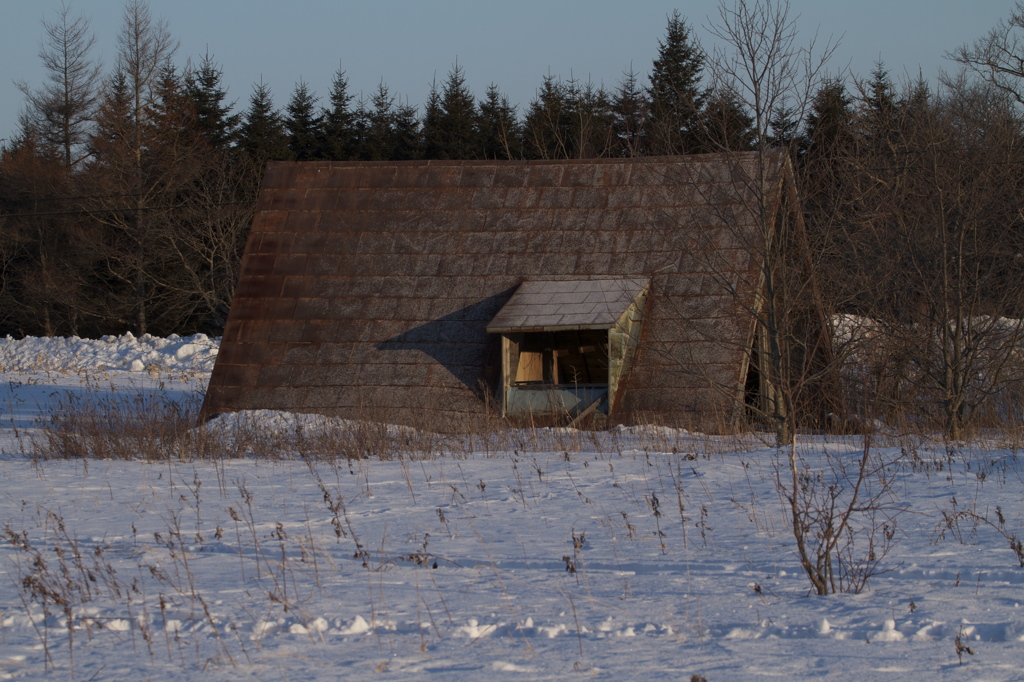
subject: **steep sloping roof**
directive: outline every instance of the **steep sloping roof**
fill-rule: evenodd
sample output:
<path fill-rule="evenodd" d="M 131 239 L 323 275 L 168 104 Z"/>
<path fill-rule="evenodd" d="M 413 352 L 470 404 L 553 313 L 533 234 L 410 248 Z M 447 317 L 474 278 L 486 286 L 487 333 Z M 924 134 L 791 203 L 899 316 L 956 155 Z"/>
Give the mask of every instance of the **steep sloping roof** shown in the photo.
<path fill-rule="evenodd" d="M 500 362 L 488 324 L 525 280 L 649 279 L 651 283 L 641 351 L 628 379 L 616 418 L 682 422 L 709 408 L 728 408 L 729 399 L 711 385 L 743 387 L 744 348 L 748 347 L 763 243 L 752 184 L 758 176 L 753 155 L 709 156 L 638 159 L 523 162 L 338 162 L 270 163 L 265 176 L 221 348 L 204 405 L 205 416 L 231 410 L 268 408 L 377 419 L 441 429 L 466 428 L 488 412 L 486 396 Z M 765 186 L 778 187 L 781 167 L 774 160 Z"/>

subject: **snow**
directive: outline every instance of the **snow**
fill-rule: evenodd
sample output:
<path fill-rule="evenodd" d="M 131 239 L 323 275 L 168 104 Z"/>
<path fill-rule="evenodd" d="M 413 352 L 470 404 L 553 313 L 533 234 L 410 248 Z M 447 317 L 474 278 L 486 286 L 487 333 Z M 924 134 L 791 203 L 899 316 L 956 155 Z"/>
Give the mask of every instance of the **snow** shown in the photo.
<path fill-rule="evenodd" d="M 7 372 L 40 372 L 75 373 L 92 370 L 113 370 L 126 369 L 133 372 L 151 371 L 156 372 L 210 372 L 215 360 L 219 343 L 203 334 L 186 337 L 171 336 L 167 338 L 158 338 L 147 334 L 137 338 L 129 332 L 121 336 L 106 336 L 97 340 L 54 337 L 28 337 L 18 340 L 8 337 L 0 342 L 0 370 Z"/>
<path fill-rule="evenodd" d="M 408 678 L 553 680 L 558 679 L 761 679 L 1019 679 L 1024 668 L 1024 570 L 997 527 L 950 515 L 965 509 L 994 520 L 998 506 L 1004 532 L 1024 535 L 1024 463 L 1008 434 L 950 445 L 913 435 L 876 439 L 876 452 L 896 462 L 889 472 L 896 495 L 895 545 L 861 594 L 813 595 L 797 557 L 774 477 L 785 456 L 764 439 L 715 437 L 660 427 L 620 428 L 597 434 L 561 429 L 516 432 L 475 439 L 447 439 L 399 427 L 361 431 L 359 425 L 307 415 L 255 412 L 224 416 L 202 427 L 212 433 L 239 433 L 254 425 L 282 435 L 344 429 L 374 434 L 381 456 L 358 460 L 305 459 L 291 454 L 196 461 L 116 460 L 42 460 L 29 455 L 48 418 L 61 406 L 115 398 L 160 397 L 194 406 L 205 386 L 218 342 L 204 337 L 158 339 L 1 339 L 0 531 L 0 677 L 35 678 L 47 673 L 84 679 L 269 679 Z M 800 453 L 812 470 L 855 460 L 864 446 L 858 438 L 805 436 Z M 434 446 L 404 454 L 386 448 L 420 439 Z"/>

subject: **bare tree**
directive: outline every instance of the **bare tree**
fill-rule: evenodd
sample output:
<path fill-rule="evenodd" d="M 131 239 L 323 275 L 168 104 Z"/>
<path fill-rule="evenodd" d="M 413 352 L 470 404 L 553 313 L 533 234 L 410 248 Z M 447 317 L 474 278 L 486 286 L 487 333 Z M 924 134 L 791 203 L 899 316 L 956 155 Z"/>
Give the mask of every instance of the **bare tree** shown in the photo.
<path fill-rule="evenodd" d="M 1008 19 L 1002 20 L 987 34 L 970 45 L 963 45 L 947 55 L 966 66 L 1000 89 L 1008 93 L 1020 104 L 1024 104 L 1024 3 L 1018 1 Z"/>
<path fill-rule="evenodd" d="M 127 0 L 118 39 L 117 63 L 114 74 L 107 84 L 98 118 L 98 130 L 91 143 L 98 156 L 93 165 L 94 197 L 86 202 L 88 209 L 116 233 L 116 241 L 122 245 L 109 254 L 110 273 L 130 288 L 135 329 L 142 335 L 147 332 L 149 305 L 153 290 L 150 278 L 158 232 L 155 222 L 168 205 L 173 191 L 194 169 L 186 154 L 196 141 L 186 135 L 194 131 L 183 119 L 189 116 L 188 103 L 183 101 L 182 84 L 169 63 L 177 47 L 164 20 L 154 20 L 147 4 L 141 0 Z"/>
<path fill-rule="evenodd" d="M 142 0 L 128 0 L 124 7 L 121 27 L 118 34 L 118 49 L 116 71 L 124 77 L 130 101 L 129 117 L 133 128 L 133 150 L 138 164 L 141 165 L 143 129 L 146 118 L 158 99 L 158 84 L 161 72 L 176 52 L 177 44 L 172 38 L 166 20 L 154 20 L 148 5 Z"/>
<path fill-rule="evenodd" d="M 748 365 L 756 369 L 760 396 L 745 407 L 774 427 L 778 452 L 776 487 L 790 521 L 797 557 L 815 592 L 860 591 L 894 541 L 894 502 L 884 474 L 890 462 L 880 459 L 866 436 L 862 454 L 854 461 L 828 456 L 824 468 L 810 468 L 797 446 L 797 429 L 817 406 L 828 406 L 824 387 L 835 383 L 841 363 L 833 355 L 830 307 L 815 282 L 813 264 L 793 178 L 794 130 L 802 128 L 834 47 L 830 42 L 819 52 L 813 40 L 805 47 L 798 44 L 796 25 L 786 1 L 740 0 L 720 7 L 718 20 L 707 29 L 727 47 L 714 51 L 708 63 L 713 97 L 750 118 L 752 152 L 735 149 L 735 131 L 706 129 L 706 144 L 720 152 L 719 177 L 700 173 L 692 185 L 703 195 L 707 226 L 703 268 L 742 312 L 755 321 L 745 344 Z M 735 115 L 706 117 L 706 124 L 735 122 Z"/>
<path fill-rule="evenodd" d="M 242 254 L 255 206 L 256 192 L 264 166 L 244 155 L 231 161 L 222 154 L 212 154 L 201 161 L 204 170 L 192 184 L 175 214 L 174 222 L 165 233 L 163 248 L 172 256 L 173 268 L 157 282 L 165 289 L 173 292 L 177 319 L 190 320 L 205 331 L 218 331 L 225 324 L 238 277 Z"/>
<path fill-rule="evenodd" d="M 22 81 L 17 85 L 27 98 L 28 117 L 36 128 L 43 144 L 51 146 L 58 151 L 68 174 L 77 169 L 88 154 L 87 144 L 96 105 L 100 82 L 100 66 L 90 58 L 96 41 L 90 30 L 90 21 L 84 16 L 72 17 L 70 5 L 63 1 L 56 18 L 51 21 L 43 20 L 45 35 L 39 55 L 47 75 L 47 83 L 37 90 Z"/>
<path fill-rule="evenodd" d="M 738 0 L 731 6 L 720 5 L 718 21 L 706 28 L 727 47 L 714 50 L 708 65 L 714 94 L 741 107 L 753 123 L 753 163 L 738 154 L 731 164 L 735 190 L 752 201 L 735 197 L 748 213 L 747 220 L 756 226 L 753 237 L 745 233 L 739 241 L 759 266 L 755 280 L 744 282 L 744 287 L 760 292 L 750 313 L 755 317 L 758 346 L 755 362 L 764 386 L 761 413 L 773 423 L 779 443 L 789 443 L 794 439 L 802 390 L 811 385 L 810 376 L 821 371 L 810 364 L 820 355 L 822 338 L 828 338 L 827 330 L 819 327 L 820 332 L 807 336 L 808 322 L 801 310 L 822 305 L 813 286 L 800 216 L 790 225 L 778 222 L 786 213 L 776 200 L 779 163 L 789 164 L 789 149 L 779 147 L 772 128 L 773 114 L 786 109 L 790 121 L 803 122 L 813 93 L 824 74 L 824 68 L 836 47 L 830 42 L 817 52 L 813 39 L 807 47 L 798 46 L 796 22 L 790 14 L 788 1 Z M 708 144 L 718 139 L 725 145 L 715 150 L 728 155 L 737 151 L 727 144 L 734 136 L 725 131 L 704 131 Z M 731 272 L 725 264 L 708 264 L 726 282 L 733 282 L 739 273 Z M 723 198 L 713 203 L 729 205 Z"/>
<path fill-rule="evenodd" d="M 65 199 L 73 193 L 76 174 L 89 154 L 87 142 L 92 130 L 99 86 L 99 66 L 91 57 L 95 41 L 86 16 L 74 17 L 68 3 L 63 3 L 53 20 L 42 20 L 45 34 L 38 54 L 46 74 L 46 82 L 37 90 L 24 81 L 16 83 L 27 99 L 21 118 L 21 139 L 4 164 L 9 176 L 8 189 L 17 193 L 16 207 L 23 216 L 11 221 L 20 236 L 21 267 L 15 306 L 26 310 L 28 317 L 38 320 L 37 328 L 47 334 L 78 331 L 81 284 L 85 268 L 74 248 L 82 228 L 68 210 L 71 206 Z"/>
<path fill-rule="evenodd" d="M 1023 161 L 1024 127 L 1006 91 L 962 76 L 948 80 L 936 97 L 915 86 L 904 95 L 894 128 L 886 145 L 863 145 L 855 170 L 862 208 L 850 223 L 850 242 L 864 254 L 874 254 L 886 277 L 874 277 L 875 289 L 865 311 L 874 321 L 893 376 L 889 384 L 905 387 L 894 399 L 894 409 L 934 418 L 946 438 L 957 440 L 992 407 L 992 397 L 1004 393 L 1019 370 L 1018 348 L 1024 339 L 1024 330 L 1016 319 L 1024 313 L 1024 274 L 1018 258 L 1024 247 Z"/>

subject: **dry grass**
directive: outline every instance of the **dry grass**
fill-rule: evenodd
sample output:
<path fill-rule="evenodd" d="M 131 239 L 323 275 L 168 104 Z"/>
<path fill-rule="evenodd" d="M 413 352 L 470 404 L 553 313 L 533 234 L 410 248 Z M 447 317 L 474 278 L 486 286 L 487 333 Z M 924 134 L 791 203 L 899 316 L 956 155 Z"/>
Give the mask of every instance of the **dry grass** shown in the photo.
<path fill-rule="evenodd" d="M 624 447 L 642 452 L 689 453 L 698 449 L 707 454 L 757 449 L 766 443 L 764 436 L 751 432 L 718 437 L 650 423 L 629 427 L 613 427 L 604 431 L 554 427 L 513 428 L 501 422 L 491 422 L 462 434 L 448 434 L 363 420 L 346 420 L 319 416 L 259 411 L 230 413 L 199 426 L 202 395 L 195 392 L 176 399 L 159 392 L 139 391 L 109 394 L 98 387 L 95 392 L 58 397 L 49 413 L 39 418 L 32 433 L 22 438 L 24 451 L 39 459 L 96 459 L 192 461 L 231 458 L 285 459 L 297 458 L 321 461 L 377 459 L 426 459 L 442 456 L 464 458 L 473 455 L 493 456 L 511 452 L 550 451 L 572 453 L 590 451 L 622 454 Z"/>
<path fill-rule="evenodd" d="M 316 415 L 274 415 L 264 412 L 231 414 L 197 427 L 202 396 L 193 393 L 181 401 L 140 391 L 133 394 L 79 397 L 69 394 L 57 400 L 50 414 L 38 419 L 34 433 L 26 437 L 26 451 L 37 459 L 136 459 L 190 461 L 210 459 L 251 457 L 267 459 L 357 460 L 366 459 L 429 458 L 447 449 L 459 451 L 433 433 L 371 422 L 332 419 Z"/>

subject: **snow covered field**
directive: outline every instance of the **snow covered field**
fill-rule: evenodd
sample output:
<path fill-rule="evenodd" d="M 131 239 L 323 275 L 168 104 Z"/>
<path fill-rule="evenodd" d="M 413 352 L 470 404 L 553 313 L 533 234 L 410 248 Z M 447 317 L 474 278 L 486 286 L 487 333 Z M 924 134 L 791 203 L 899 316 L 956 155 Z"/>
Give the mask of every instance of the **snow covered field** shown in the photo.
<path fill-rule="evenodd" d="M 886 528 L 895 544 L 861 594 L 813 595 L 794 550 L 793 537 L 774 479 L 783 454 L 755 438 L 737 440 L 642 426 L 597 434 L 550 429 L 447 442 L 403 429 L 380 430 L 296 416 L 260 414 L 216 420 L 204 428 L 227 434 L 248 424 L 287 434 L 348 429 L 382 457 L 335 462 L 287 456 L 177 462 L 137 460 L 41 460 L 30 457 L 48 416 L 59 406 L 157 398 L 195 406 L 216 354 L 216 342 L 202 337 L 168 339 L 112 337 L 99 341 L 55 340 L 0 341 L 0 451 L 0 676 L 93 679 L 416 679 L 435 674 L 447 679 L 757 679 L 1021 679 L 1024 675 L 1024 573 L 1010 540 L 1024 535 L 1024 462 L 1006 439 L 949 446 L 908 436 L 875 443 L 877 456 L 890 462 Z M 806 437 L 800 446 L 810 480 L 828 481 L 832 464 L 857 460 L 863 445 L 855 438 Z"/>

